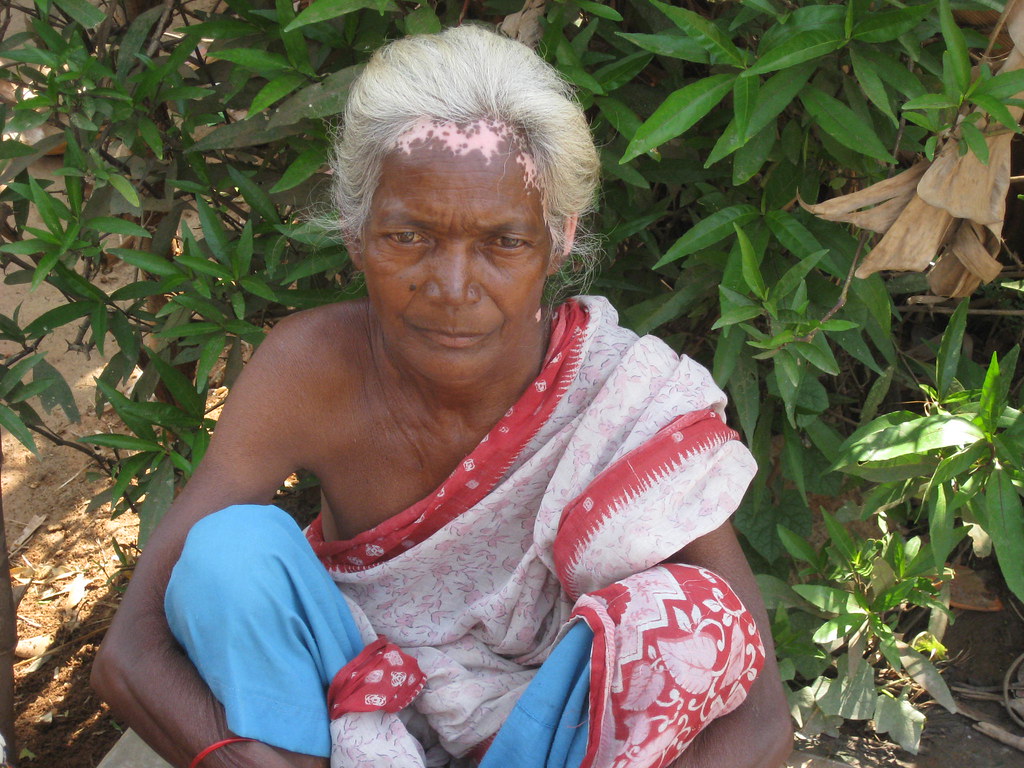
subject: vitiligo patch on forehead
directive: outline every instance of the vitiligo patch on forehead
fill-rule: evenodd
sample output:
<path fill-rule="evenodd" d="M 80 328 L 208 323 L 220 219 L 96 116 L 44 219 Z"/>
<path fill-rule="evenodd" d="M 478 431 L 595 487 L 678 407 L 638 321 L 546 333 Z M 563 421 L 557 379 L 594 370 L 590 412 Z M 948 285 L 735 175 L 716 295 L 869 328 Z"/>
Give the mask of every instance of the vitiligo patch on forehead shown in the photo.
<path fill-rule="evenodd" d="M 415 148 L 437 147 L 450 152 L 455 156 L 465 156 L 478 151 L 488 163 L 497 158 L 503 158 L 511 154 L 522 172 L 528 186 L 538 187 L 537 168 L 532 156 L 521 148 L 519 138 L 513 130 L 505 124 L 494 120 L 480 120 L 464 125 L 427 118 L 421 118 L 409 129 L 399 137 L 396 147 L 397 151 L 410 155 Z"/>

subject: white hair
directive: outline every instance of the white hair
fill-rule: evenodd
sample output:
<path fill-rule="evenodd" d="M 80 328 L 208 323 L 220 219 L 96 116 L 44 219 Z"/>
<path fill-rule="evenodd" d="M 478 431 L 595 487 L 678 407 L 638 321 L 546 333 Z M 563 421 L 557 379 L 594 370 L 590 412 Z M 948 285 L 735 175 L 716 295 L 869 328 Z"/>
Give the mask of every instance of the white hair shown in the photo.
<path fill-rule="evenodd" d="M 573 98 L 571 88 L 552 67 L 524 45 L 477 26 L 465 25 L 434 34 L 413 36 L 391 42 L 377 51 L 351 89 L 331 161 L 333 172 L 333 195 L 341 234 L 352 243 L 360 241 L 385 156 L 395 149 L 399 138 L 424 118 L 463 125 L 489 119 L 507 125 L 518 137 L 536 164 L 547 223 L 556 255 L 564 252 L 566 224 L 572 216 L 581 217 L 592 210 L 599 174 L 599 160 L 584 114 Z M 596 249 L 595 239 L 579 229 L 561 273 L 563 282 L 582 284 L 589 276 Z"/>

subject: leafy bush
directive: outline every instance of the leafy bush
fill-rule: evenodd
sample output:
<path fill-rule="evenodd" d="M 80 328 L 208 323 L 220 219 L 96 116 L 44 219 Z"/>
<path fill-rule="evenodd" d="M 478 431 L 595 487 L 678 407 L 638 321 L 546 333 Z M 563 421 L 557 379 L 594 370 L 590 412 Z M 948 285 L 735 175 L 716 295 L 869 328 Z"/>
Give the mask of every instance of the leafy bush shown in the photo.
<path fill-rule="evenodd" d="M 936 580 L 959 535 L 958 516 L 979 539 L 988 534 L 1003 565 L 1021 553 L 1019 411 L 1010 407 L 1014 353 L 1005 348 L 983 377 L 959 351 L 966 317 L 961 310 L 942 348 L 926 411 L 909 413 L 896 405 L 927 366 L 930 347 L 907 343 L 909 322 L 895 308 L 893 297 L 922 289 L 922 282 L 852 278 L 870 239 L 805 213 L 799 205 L 865 186 L 935 148 L 954 129 L 979 156 L 986 150 L 974 116 L 955 128 L 957 114 L 975 107 L 1017 130 L 1006 106 L 1024 84 L 1021 73 L 992 76 L 981 33 L 957 26 L 948 0 L 809 2 L 797 5 L 765 0 L 678 6 L 653 0 L 550 2 L 538 29 L 540 49 L 577 88 L 599 144 L 605 178 L 597 221 L 608 255 L 594 289 L 611 297 L 628 326 L 657 334 L 711 366 L 762 469 L 736 519 L 776 610 L 779 645 L 805 730 L 831 726 L 837 717 L 868 719 L 914 749 L 921 725 L 901 686 L 913 678 L 943 697 L 926 661 L 899 637 L 899 616 L 908 605 L 937 606 Z M 0 75 L 17 89 L 17 100 L 1 104 L 0 184 L 5 282 L 53 285 L 66 302 L 29 323 L 0 316 L 0 336 L 21 349 L 0 362 L 0 422 L 31 448 L 54 406 L 77 417 L 69 388 L 38 351 L 41 340 L 64 326 L 77 326 L 83 348 L 112 353 L 96 386 L 96 403 L 116 410 L 128 431 L 82 439 L 115 481 L 100 501 L 141 514 L 144 539 L 207 448 L 211 390 L 233 382 L 247 351 L 277 318 L 292 310 L 361 295 L 345 251 L 308 221 L 310 208 L 324 196 L 330 128 L 361 65 L 385 39 L 458 23 L 464 3 L 317 0 L 297 13 L 290 0 L 228 0 L 225 13 L 203 12 L 177 0 L 123 18 L 116 4 L 102 12 L 79 0 L 37 0 L 26 32 L 4 36 L 0 56 L 12 62 Z M 136 266 L 138 279 L 108 294 L 92 279 L 110 258 Z M 33 161 L 63 146 L 63 191 L 32 175 Z M 486 0 L 468 5 L 470 17 L 493 23 L 520 9 L 520 0 Z M 849 538 L 830 513 L 880 522 L 879 538 Z M 897 670 L 901 682 L 878 694 L 873 664 Z M 819 550 L 806 543 L 817 521 L 829 529 L 831 544 Z M 44 125 L 54 135 L 31 143 L 15 136 Z M 1006 568 L 1011 588 L 1022 597 L 1024 588 Z"/>

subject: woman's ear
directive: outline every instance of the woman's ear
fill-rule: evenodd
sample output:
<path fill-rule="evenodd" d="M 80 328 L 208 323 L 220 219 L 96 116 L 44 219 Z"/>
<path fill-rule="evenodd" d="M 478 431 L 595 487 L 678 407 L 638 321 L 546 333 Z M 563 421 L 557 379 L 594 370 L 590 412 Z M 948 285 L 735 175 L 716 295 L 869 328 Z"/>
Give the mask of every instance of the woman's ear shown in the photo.
<path fill-rule="evenodd" d="M 563 227 L 563 247 L 561 253 L 553 254 L 548 272 L 549 275 L 556 273 L 560 269 L 571 252 L 573 247 L 578 223 L 578 215 L 571 215 L 565 219 Z"/>
<path fill-rule="evenodd" d="M 364 263 L 363 258 L 363 254 L 360 241 L 352 237 L 344 236 L 343 241 L 352 263 L 358 271 L 362 271 Z"/>

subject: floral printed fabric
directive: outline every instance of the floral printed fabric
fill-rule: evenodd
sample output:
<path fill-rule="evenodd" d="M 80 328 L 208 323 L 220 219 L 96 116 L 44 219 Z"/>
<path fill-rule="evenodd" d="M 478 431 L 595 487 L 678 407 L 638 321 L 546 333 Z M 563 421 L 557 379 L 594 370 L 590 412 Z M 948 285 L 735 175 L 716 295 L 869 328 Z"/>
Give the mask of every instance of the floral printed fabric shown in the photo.
<path fill-rule="evenodd" d="M 753 619 L 725 581 L 703 568 L 673 564 L 652 568 L 580 598 L 574 611 L 595 633 L 591 675 L 590 738 L 582 768 L 661 768 L 674 761 L 710 721 L 733 710 L 742 702 L 763 665 L 765 652 Z"/>
<path fill-rule="evenodd" d="M 395 713 L 409 705 L 424 686 L 425 679 L 414 658 L 410 657 L 383 636 L 379 636 L 337 673 L 329 688 L 328 697 L 330 715 L 333 720 L 348 712 L 370 712 L 378 710 Z"/>
<path fill-rule="evenodd" d="M 450 516 L 436 530 L 370 565 L 340 561 L 315 527 L 307 533 L 349 605 L 367 643 L 382 633 L 417 661 L 427 680 L 421 693 L 403 713 L 355 713 L 331 725 L 343 752 L 364 726 L 388 733 L 395 749 L 372 758 L 379 765 L 423 765 L 407 738 L 406 721 L 421 723 L 453 766 L 496 733 L 569 623 L 578 594 L 592 592 L 664 562 L 691 541 L 719 527 L 737 507 L 756 467 L 750 454 L 721 423 L 725 399 L 705 369 L 652 337 L 640 337 L 618 326 L 616 314 L 604 298 L 582 297 L 577 302 L 587 316 L 569 349 L 569 381 L 558 376 L 554 400 L 545 400 L 542 423 L 531 422 L 525 444 L 493 456 L 466 469 L 465 461 L 434 495 L 457 497 L 473 482 L 492 488 L 472 504 Z M 570 536 L 573 515 L 565 509 L 582 504 L 591 488 L 594 507 L 603 510 L 598 527 L 590 527 L 576 514 L 586 535 Z M 499 443 L 505 423 L 499 422 L 480 444 Z M 492 482 L 478 482 L 476 474 L 499 466 L 501 474 Z M 365 534 L 364 544 L 387 531 L 388 524 Z M 681 451 L 671 434 L 680 429 L 688 444 Z M 602 486 L 622 490 L 612 505 Z M 360 760 L 341 754 L 336 764 L 358 765 Z M 604 728 L 591 732 L 594 739 L 606 739 Z"/>

